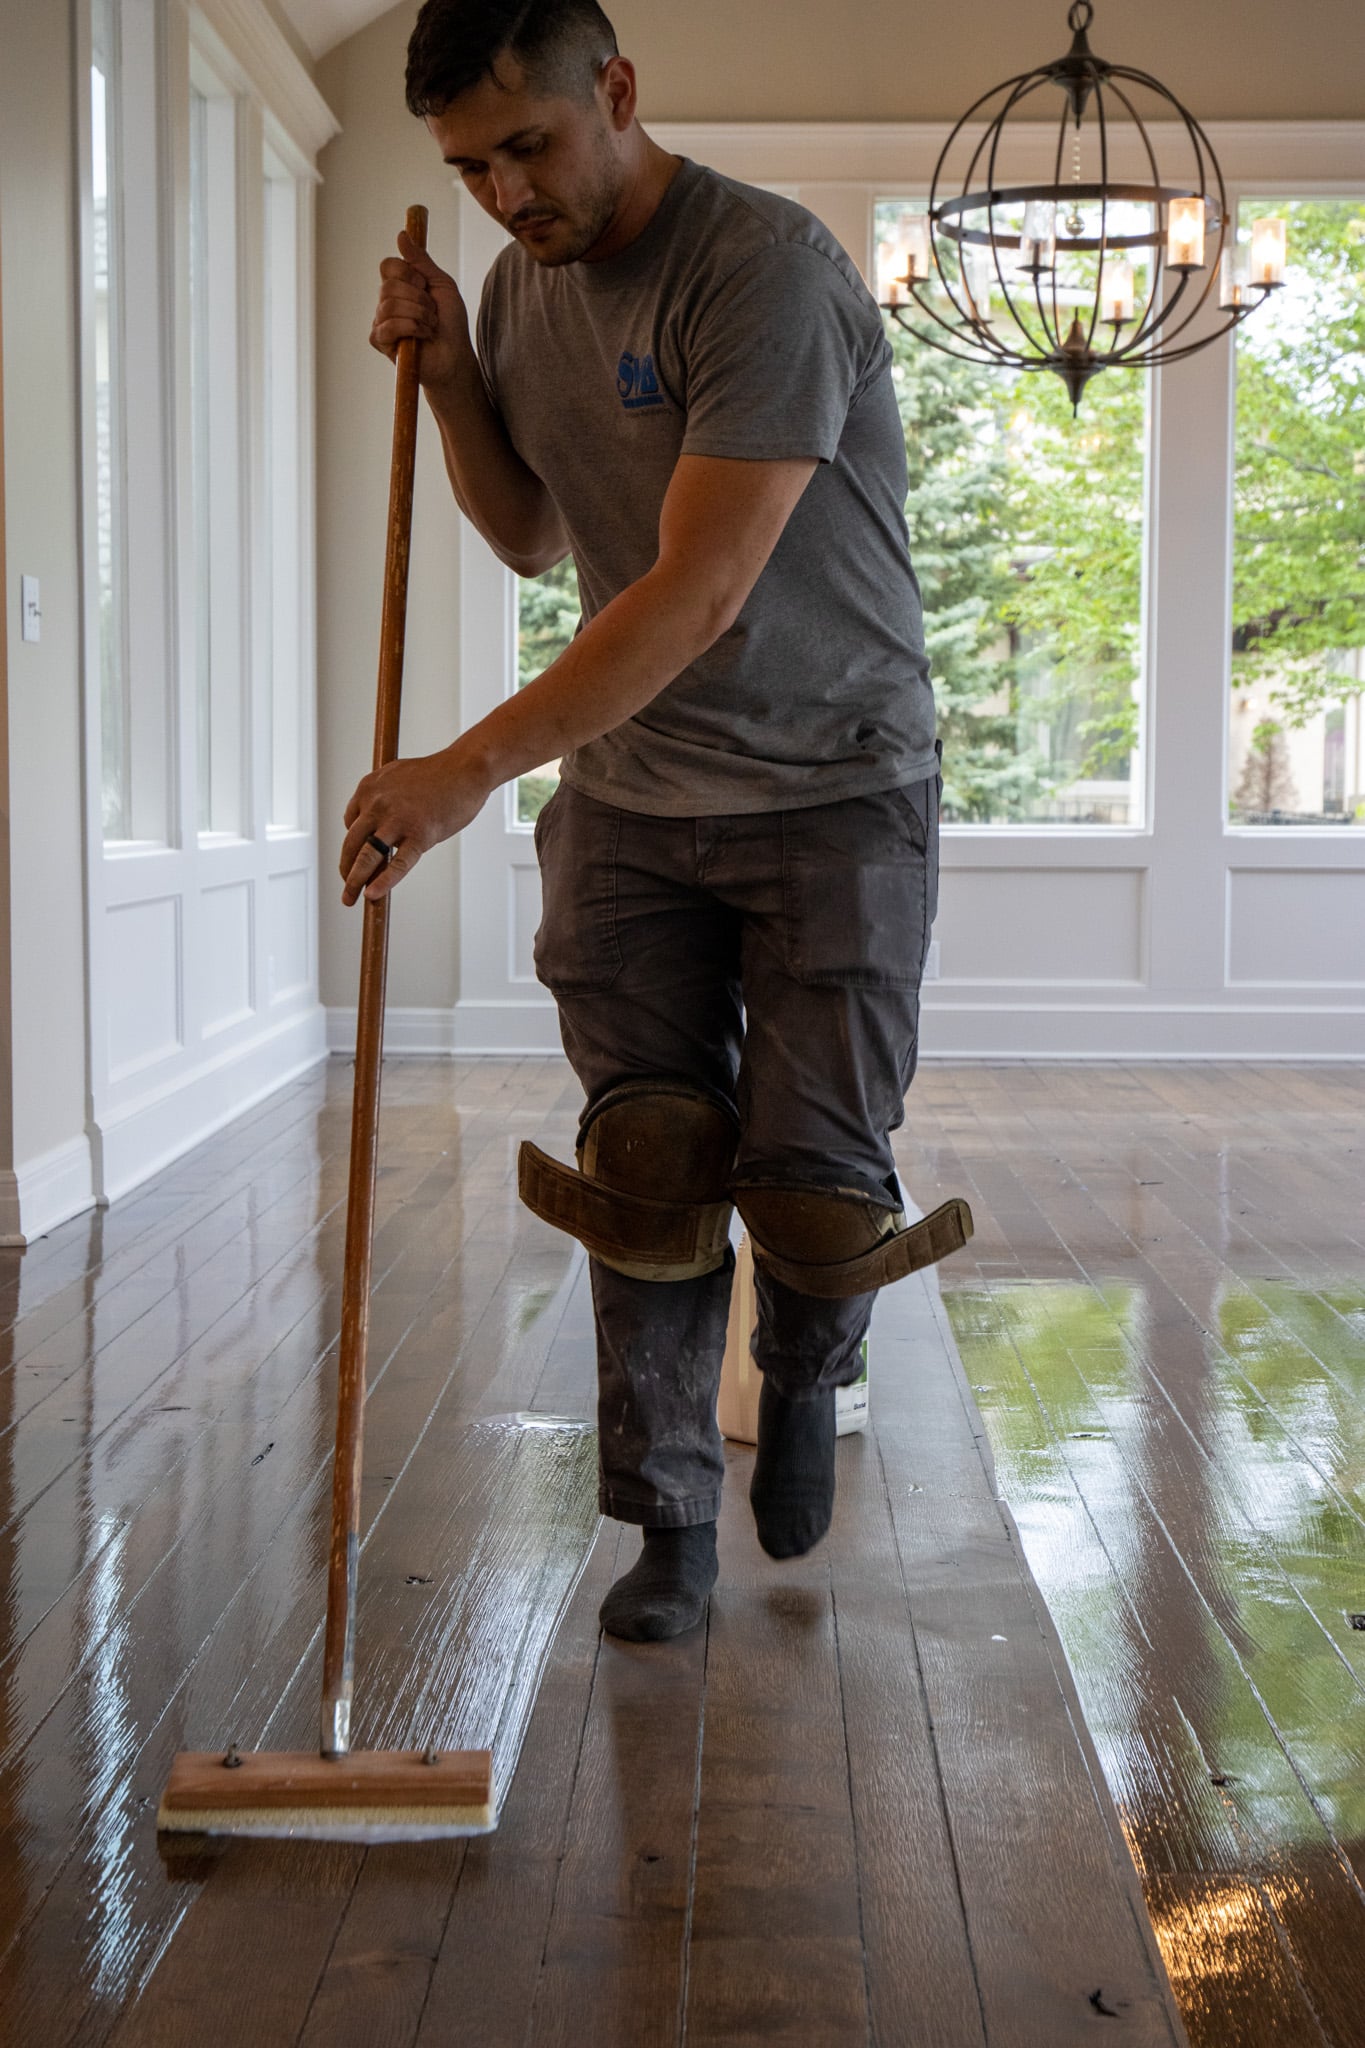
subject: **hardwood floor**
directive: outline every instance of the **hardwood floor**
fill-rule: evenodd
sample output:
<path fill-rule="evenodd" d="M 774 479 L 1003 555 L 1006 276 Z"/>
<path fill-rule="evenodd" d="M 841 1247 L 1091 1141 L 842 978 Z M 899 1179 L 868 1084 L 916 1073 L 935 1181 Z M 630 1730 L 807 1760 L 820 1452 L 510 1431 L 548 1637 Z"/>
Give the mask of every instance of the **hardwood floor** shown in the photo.
<path fill-rule="evenodd" d="M 561 1062 L 391 1063 L 386 1074 L 361 1570 L 359 1743 L 493 1739 L 507 1796 L 493 1837 L 393 1850 L 233 1843 L 184 1881 L 162 1870 L 151 1822 L 160 1783 L 178 1747 L 307 1743 L 316 1690 L 350 1082 L 340 1061 L 277 1097 L 115 1208 L 0 1260 L 0 2033 L 13 2044 L 615 2044 L 769 2042 L 1019 2048 L 1180 2040 L 1162 1950 L 1195 2043 L 1362 2043 L 1360 1766 L 1365 1594 L 1362 1410 L 1365 1244 L 1358 1175 L 1365 1079 L 1359 1070 L 925 1068 L 900 1150 L 915 1199 L 968 1193 L 979 1236 L 938 1288 L 917 1279 L 883 1295 L 874 1328 L 871 1435 L 843 1441 L 834 1531 L 810 1559 L 776 1567 L 756 1547 L 745 1500 L 749 1453 L 733 1451 L 709 1626 L 676 1644 L 634 1649 L 599 1637 L 595 1607 L 636 1540 L 592 1511 L 592 1336 L 581 1254 L 518 1207 L 513 1162 L 523 1135 L 570 1155 L 578 1093 Z"/>
<path fill-rule="evenodd" d="M 946 1304 L 1030 1563 L 1060 1632 L 1195 2044 L 1365 2043 L 1365 1318 L 1365 1072 L 1242 1068 L 930 1073 L 916 1105 L 936 1170 L 973 1200 L 978 1236 L 943 1278 Z"/>

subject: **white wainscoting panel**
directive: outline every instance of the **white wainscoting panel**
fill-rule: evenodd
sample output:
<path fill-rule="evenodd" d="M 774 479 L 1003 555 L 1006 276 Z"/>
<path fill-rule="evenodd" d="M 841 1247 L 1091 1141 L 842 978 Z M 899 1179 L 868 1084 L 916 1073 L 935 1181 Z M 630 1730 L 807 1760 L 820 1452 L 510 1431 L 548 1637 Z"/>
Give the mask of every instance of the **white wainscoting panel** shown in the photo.
<path fill-rule="evenodd" d="M 273 1003 L 281 1002 L 310 987 L 314 973 L 315 950 L 312 931 L 313 870 L 304 869 L 271 876 L 267 883 L 266 916 L 268 1000 Z"/>
<path fill-rule="evenodd" d="M 118 1083 L 175 1053 L 183 1043 L 180 898 L 170 897 L 125 905 L 108 911 L 107 1021 L 109 1081 Z"/>
<path fill-rule="evenodd" d="M 251 882 L 237 882 L 204 890 L 201 897 L 198 942 L 203 949 L 199 982 L 204 1019 L 203 1034 L 206 1039 L 250 1017 L 255 1007 L 253 985 L 253 895 Z"/>
<path fill-rule="evenodd" d="M 972 870 L 945 868 L 941 878 L 939 917 L 934 931 L 940 944 L 941 979 L 944 984 L 1001 983 L 1138 986 L 1145 977 L 1144 911 L 1145 873 L 1141 869 L 1004 867 Z"/>
<path fill-rule="evenodd" d="M 325 1013 L 316 1003 L 280 1019 L 244 1041 L 238 1033 L 216 1055 L 157 1081 L 145 1094 L 121 1103 L 101 1118 L 102 1198 L 112 1202 L 326 1057 Z"/>
<path fill-rule="evenodd" d="M 1228 875 L 1228 985 L 1289 988 L 1365 987 L 1365 870 L 1233 868 Z"/>

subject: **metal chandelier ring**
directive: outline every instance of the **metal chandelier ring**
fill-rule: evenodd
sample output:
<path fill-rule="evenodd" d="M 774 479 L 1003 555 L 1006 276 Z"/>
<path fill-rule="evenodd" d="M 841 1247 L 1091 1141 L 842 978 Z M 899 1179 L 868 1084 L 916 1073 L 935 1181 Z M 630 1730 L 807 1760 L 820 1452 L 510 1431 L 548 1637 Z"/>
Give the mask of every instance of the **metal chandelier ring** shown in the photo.
<path fill-rule="evenodd" d="M 1040 184 L 983 189 L 938 201 L 932 218 L 945 237 L 955 242 L 1004 249 L 1017 249 L 1024 237 L 961 225 L 964 216 L 1004 206 L 1016 206 L 1038 201 L 1060 204 L 1072 200 L 1109 201 L 1118 200 L 1158 207 L 1175 198 L 1188 196 L 1188 186 L 1083 183 L 1062 185 Z M 1088 251 L 1158 247 L 1166 239 L 1159 223 L 1147 234 L 1107 234 L 1104 238 L 1085 236 L 1065 238 L 1066 249 Z M 1219 201 L 1204 193 L 1207 208 L 1214 212 Z"/>

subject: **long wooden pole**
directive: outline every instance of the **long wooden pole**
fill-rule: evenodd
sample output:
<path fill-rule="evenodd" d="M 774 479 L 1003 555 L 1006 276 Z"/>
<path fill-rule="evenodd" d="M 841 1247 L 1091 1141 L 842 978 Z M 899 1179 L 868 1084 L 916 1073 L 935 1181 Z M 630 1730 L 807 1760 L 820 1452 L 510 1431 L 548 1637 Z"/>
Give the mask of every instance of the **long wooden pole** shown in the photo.
<path fill-rule="evenodd" d="M 356 1607 L 362 1456 L 387 953 L 389 897 L 364 900 L 361 963 L 337 1401 L 337 1421 L 321 1712 L 321 1754 L 338 1758 L 349 1753 L 354 1689 Z M 419 398 L 418 365 L 420 342 L 405 339 L 398 347 L 385 582 L 380 644 L 374 754 L 375 769 L 396 758 L 398 743 Z M 425 207 L 411 207 L 405 228 L 412 241 L 425 250 L 428 215 Z"/>

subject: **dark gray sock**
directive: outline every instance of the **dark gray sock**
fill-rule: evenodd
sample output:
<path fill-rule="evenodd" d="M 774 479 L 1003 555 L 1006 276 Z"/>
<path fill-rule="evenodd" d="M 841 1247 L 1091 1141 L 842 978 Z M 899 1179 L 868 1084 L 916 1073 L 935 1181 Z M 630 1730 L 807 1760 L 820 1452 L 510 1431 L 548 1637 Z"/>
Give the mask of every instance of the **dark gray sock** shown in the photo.
<path fill-rule="evenodd" d="M 608 1633 L 629 1641 L 658 1641 L 690 1631 L 702 1620 L 718 1571 L 715 1522 L 681 1528 L 644 1528 L 642 1552 L 636 1564 L 611 1587 L 600 1609 L 601 1625 Z"/>
<path fill-rule="evenodd" d="M 802 1403 L 787 1399 L 765 1377 L 760 1390 L 757 1452 L 750 1493 L 759 1542 L 773 1558 L 797 1558 L 812 1549 L 829 1530 L 835 1496 L 836 1396 L 832 1387 Z"/>

